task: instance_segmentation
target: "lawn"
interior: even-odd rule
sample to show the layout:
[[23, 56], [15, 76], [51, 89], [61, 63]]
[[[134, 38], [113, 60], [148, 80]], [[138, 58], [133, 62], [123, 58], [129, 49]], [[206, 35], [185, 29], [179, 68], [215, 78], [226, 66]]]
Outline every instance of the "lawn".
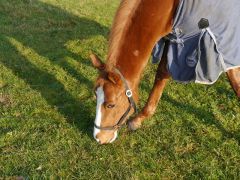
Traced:
[[[31, 179], [56, 179], [60, 178], [67, 179], [240, 179], [240, 109], [239, 101], [233, 92], [225, 75], [213, 86], [207, 86], [192, 84], [181, 84], [171, 81], [164, 92], [163, 96], [156, 113], [152, 118], [145, 122], [143, 128], [135, 132], [130, 132], [125, 128], [121, 130], [119, 138], [113, 144], [101, 146], [96, 143], [92, 136], [92, 129], [95, 116], [95, 100], [93, 94], [94, 81], [97, 76], [97, 71], [92, 67], [88, 57], [91, 51], [95, 52], [104, 59], [106, 57], [108, 36], [113, 16], [119, 3], [119, 0], [0, 0], [0, 178], [20, 176]], [[144, 73], [140, 89], [140, 99], [139, 108], [143, 107], [153, 82], [156, 66], [149, 63]]]

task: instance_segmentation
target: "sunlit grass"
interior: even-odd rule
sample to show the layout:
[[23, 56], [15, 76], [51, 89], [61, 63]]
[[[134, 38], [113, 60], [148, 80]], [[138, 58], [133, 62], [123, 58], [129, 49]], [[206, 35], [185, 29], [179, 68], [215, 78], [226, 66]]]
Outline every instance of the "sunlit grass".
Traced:
[[[185, 85], [170, 81], [164, 93], [155, 115], [144, 123], [144, 128], [134, 133], [128, 132], [126, 128], [121, 130], [118, 140], [113, 144], [105, 146], [99, 146], [92, 137], [92, 129], [95, 112], [95, 101], [93, 94], [94, 80], [97, 76], [97, 72], [91, 65], [89, 61], [89, 54], [95, 51], [103, 60], [106, 56], [107, 48], [107, 39], [113, 16], [119, 2], [114, 0], [1, 0], [0, 5], [0, 177], [6, 177], [21, 176], [32, 179], [53, 178], [61, 177], [65, 179], [180, 179], [240, 179], [240, 113], [239, 102], [224, 75], [214, 86], [207, 86], [191, 84]], [[156, 66], [149, 63], [144, 73], [140, 88], [140, 97], [139, 108], [144, 106], [153, 82]]]

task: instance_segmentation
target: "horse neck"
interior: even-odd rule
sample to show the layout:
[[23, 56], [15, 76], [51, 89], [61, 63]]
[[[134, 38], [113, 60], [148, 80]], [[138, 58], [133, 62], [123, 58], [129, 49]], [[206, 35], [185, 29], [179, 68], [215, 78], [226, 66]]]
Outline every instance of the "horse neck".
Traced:
[[[129, 83], [132, 88], [137, 88], [140, 80], [141, 74], [147, 63], [152, 50], [156, 42], [162, 37], [166, 35], [171, 32], [173, 18], [176, 8], [178, 4], [178, 0], [149, 0], [133, 1], [123, 0], [117, 13], [112, 30], [112, 36], [110, 40], [110, 47], [107, 64], [117, 67], [122, 73]], [[129, 14], [123, 10], [128, 7]], [[119, 24], [124, 24], [125, 27], [120, 27]], [[127, 23], [119, 22], [120, 21], [128, 21]], [[127, 19], [123, 19], [124, 17], [124, 13]]]

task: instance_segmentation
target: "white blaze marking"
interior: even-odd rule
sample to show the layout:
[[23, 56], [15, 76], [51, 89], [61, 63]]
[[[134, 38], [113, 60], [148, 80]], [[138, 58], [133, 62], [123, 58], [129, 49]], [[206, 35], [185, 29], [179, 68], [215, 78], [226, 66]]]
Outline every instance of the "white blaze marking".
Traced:
[[[104, 94], [103, 87], [99, 87], [99, 89], [98, 87], [96, 91], [97, 99], [97, 104], [96, 111], [95, 124], [98, 126], [102, 125], [101, 124], [102, 113], [101, 112], [101, 107], [104, 102]], [[96, 140], [99, 141], [96, 137], [96, 136], [100, 131], [100, 130], [94, 127], [94, 131], [93, 135]]]
[[117, 134], [117, 129], [114, 133], [114, 138], [109, 142], [111, 143], [115, 141], [117, 137], [118, 133]]
[[[97, 88], [96, 92], [97, 100], [96, 115], [95, 119], [95, 123], [97, 126], [101, 126], [101, 119], [102, 117], [101, 108], [104, 102], [104, 96], [105, 98], [104, 94], [103, 87], [98, 87], [100, 88]], [[100, 129], [94, 127], [94, 130], [93, 135], [96, 141], [99, 142], [99, 139], [96, 138], [97, 135], [100, 131]], [[114, 133], [114, 137], [113, 138], [109, 143], [111, 143], [115, 141], [117, 137], [118, 133], [117, 129]]]
[[134, 56], [138, 57], [140, 53], [139, 50], [136, 50], [133, 52]]

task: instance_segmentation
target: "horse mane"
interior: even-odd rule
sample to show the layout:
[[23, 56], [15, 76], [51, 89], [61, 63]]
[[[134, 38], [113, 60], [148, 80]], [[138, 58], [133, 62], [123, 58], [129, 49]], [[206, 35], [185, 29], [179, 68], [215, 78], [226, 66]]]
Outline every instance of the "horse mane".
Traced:
[[115, 64], [120, 52], [120, 50], [122, 46], [124, 41], [124, 37], [126, 34], [129, 27], [132, 23], [132, 20], [135, 14], [138, 7], [142, 0], [122, 0], [115, 16], [112, 27], [110, 35], [109, 43], [108, 58], [107, 56], [108, 65], [112, 66]]

